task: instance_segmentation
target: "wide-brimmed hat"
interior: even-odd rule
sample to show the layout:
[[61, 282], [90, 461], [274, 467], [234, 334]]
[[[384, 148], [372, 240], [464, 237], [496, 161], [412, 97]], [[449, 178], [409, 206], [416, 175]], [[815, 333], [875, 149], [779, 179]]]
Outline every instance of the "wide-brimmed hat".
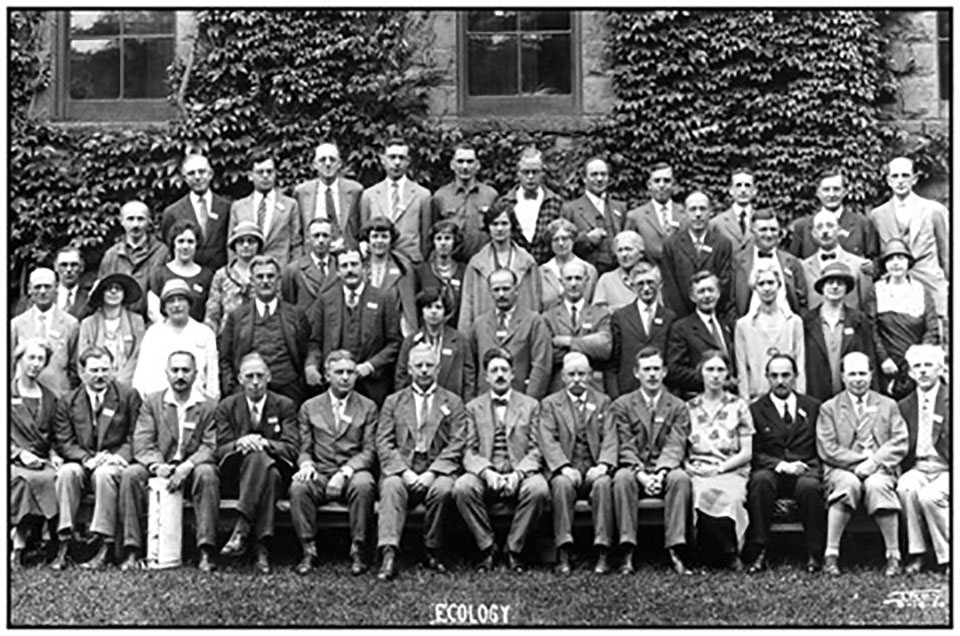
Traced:
[[180, 278], [174, 278], [167, 281], [163, 286], [160, 297], [161, 303], [165, 303], [170, 298], [179, 295], [185, 296], [192, 305], [194, 298], [194, 294], [187, 282]]
[[848, 292], [855, 287], [855, 279], [848, 265], [840, 262], [833, 262], [826, 266], [821, 272], [820, 276], [813, 286], [818, 294], [822, 294], [823, 287], [826, 281], [832, 279], [837, 279], [841, 280], [845, 283]]
[[253, 236], [259, 241], [261, 250], [265, 242], [264, 236], [260, 228], [255, 222], [249, 221], [244, 221], [237, 224], [228, 238], [228, 247], [233, 248], [235, 241], [244, 236]]
[[881, 259], [881, 263], [885, 263], [888, 258], [895, 255], [902, 255], [907, 258], [910, 266], [914, 265], [915, 259], [904, 241], [897, 239], [891, 239], [885, 243], [882, 249]]
[[119, 284], [123, 290], [123, 304], [130, 304], [138, 301], [142, 296], [142, 290], [138, 282], [131, 276], [125, 273], [116, 272], [108, 275], [101, 279], [95, 281], [88, 295], [88, 304], [92, 309], [96, 309], [102, 306], [106, 288], [111, 284]]

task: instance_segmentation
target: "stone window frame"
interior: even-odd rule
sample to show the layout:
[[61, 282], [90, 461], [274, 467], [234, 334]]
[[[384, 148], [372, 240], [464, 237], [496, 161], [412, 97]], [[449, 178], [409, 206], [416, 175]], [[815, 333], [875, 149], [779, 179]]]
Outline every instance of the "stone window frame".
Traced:
[[941, 101], [947, 101], [951, 100], [952, 86], [952, 16], [950, 10], [937, 10], [936, 15], [936, 35], [939, 97]]

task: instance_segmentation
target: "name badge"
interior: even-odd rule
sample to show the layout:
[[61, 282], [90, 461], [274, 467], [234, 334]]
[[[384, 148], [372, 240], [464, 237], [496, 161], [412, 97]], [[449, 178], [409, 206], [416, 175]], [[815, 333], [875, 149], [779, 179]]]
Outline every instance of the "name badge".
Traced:
[[370, 309], [374, 310], [378, 309], [378, 303], [374, 302], [371, 301], [366, 304], [367, 308]]
[[202, 294], [203, 290], [203, 288], [200, 284], [196, 283], [193, 286], [193, 290], [200, 294]]
[[18, 397], [13, 397], [15, 398], [11, 398], [11, 405], [14, 406], [18, 406], [23, 405], [23, 401], [22, 398]]
[[656, 317], [655, 317], [653, 321], [654, 324], [659, 324], [657, 325], [663, 324], [663, 322], [662, 318]]
[[590, 323], [584, 323], [581, 325], [581, 329], [585, 330], [589, 330], [593, 328], [593, 325]]
[[109, 408], [103, 408], [102, 413], [103, 416], [109, 417], [113, 417], [115, 414], [115, 409]]
[[846, 229], [841, 228], [839, 231], [839, 235], [843, 237], [846, 237], [850, 235], [850, 232]]
[[189, 421], [185, 421], [184, 424], [184, 429], [188, 431], [193, 431], [196, 427], [196, 422]]
[[808, 416], [807, 415], [804, 409], [798, 407], [797, 412], [800, 417], [806, 418]]
[[668, 222], [670, 226], [675, 227], [679, 227], [680, 225], [680, 223], [674, 220], [669, 220]]
[[454, 354], [453, 353], [452, 349], [448, 348], [442, 348], [441, 351], [441, 355], [447, 356], [451, 356]]
[[665, 423], [665, 419], [664, 416], [659, 415], [654, 417], [654, 423], [659, 424], [661, 425]]
[[48, 334], [49, 338], [54, 339], [59, 339], [61, 336], [60, 332], [58, 331], [51, 330]]
[[585, 406], [587, 411], [593, 411], [597, 408], [595, 404], [587, 402]]
[[279, 211], [283, 211], [285, 208], [283, 203], [279, 201], [278, 200], [275, 204], [275, 209]]
[[445, 416], [449, 416], [451, 412], [447, 404], [441, 404], [440, 409], [441, 413]]
[[851, 335], [851, 337], [854, 333], [854, 329], [851, 327], [845, 327], [843, 330], [843, 334], [846, 335]]
[[453, 287], [457, 287], [457, 288], [461, 287], [461, 281], [458, 279], [452, 279], [451, 278], [450, 283]]
[[124, 341], [133, 341], [133, 335], [127, 335], [123, 336], [123, 338]]
[[504, 339], [508, 336], [508, 332], [503, 330], [499, 330], [495, 332], [495, 336], [499, 339]]
[[208, 218], [213, 219], [215, 220], [219, 218], [219, 216], [216, 212], [208, 211]]
[[395, 267], [392, 267], [388, 269], [388, 273], [391, 275], [399, 276], [401, 274], [400, 273], [399, 269]]
[[268, 425], [269, 424], [278, 424], [279, 421], [277, 416], [271, 416], [267, 418]]
[[711, 246], [707, 245], [702, 245], [700, 249], [704, 252], [711, 253], [713, 252], [713, 248]]
[[872, 406], [866, 406], [864, 410], [865, 413], [873, 413], [877, 412], [877, 408], [878, 407], [870, 405]]
[[353, 419], [352, 416], [350, 416], [345, 414], [340, 417], [341, 421], [348, 423], [352, 423]]
[[942, 415], [940, 414], [934, 414], [932, 419], [936, 422], [942, 422], [944, 419]]

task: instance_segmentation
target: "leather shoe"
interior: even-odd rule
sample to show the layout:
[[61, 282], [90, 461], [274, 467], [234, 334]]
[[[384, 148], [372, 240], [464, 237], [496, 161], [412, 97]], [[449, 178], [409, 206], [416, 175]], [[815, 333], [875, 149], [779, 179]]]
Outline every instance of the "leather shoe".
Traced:
[[671, 566], [676, 574], [686, 576], [692, 574], [692, 571], [689, 569], [680, 556], [678, 550], [672, 547], [667, 550]]
[[350, 553], [351, 559], [351, 564], [350, 571], [353, 576], [358, 576], [364, 573], [368, 567], [364, 559], [362, 549], [358, 546], [353, 546]]
[[56, 558], [50, 563], [50, 568], [56, 571], [61, 571], [66, 569], [71, 563], [68, 554], [69, 543], [67, 538], [61, 537]]
[[300, 575], [306, 575], [310, 573], [315, 569], [316, 553], [309, 551], [304, 551], [302, 558], [296, 569], [296, 573]]
[[428, 568], [439, 573], [447, 573], [447, 568], [438, 552], [427, 548], [426, 560], [426, 564]]
[[15, 548], [11, 550], [10, 563], [10, 571], [20, 571], [24, 569], [23, 559], [23, 555], [24, 551], [22, 548]]
[[483, 552], [482, 557], [477, 567], [478, 571], [483, 572], [491, 572], [494, 566], [495, 552], [495, 546], [491, 546]]
[[210, 573], [216, 570], [216, 564], [209, 550], [207, 549], [201, 549], [200, 559], [198, 563], [198, 568], [201, 572]]
[[269, 559], [269, 552], [266, 546], [261, 543], [257, 543], [255, 550], [255, 569], [258, 574], [267, 575], [271, 574], [271, 567]]
[[519, 553], [516, 553], [512, 551], [508, 551], [508, 568], [513, 571], [517, 573], [522, 573], [525, 571], [525, 567], [521, 560]]
[[136, 550], [128, 548], [126, 556], [120, 566], [120, 570], [124, 572], [139, 569], [139, 564]]
[[808, 556], [806, 568], [808, 573], [814, 573], [822, 569], [823, 565], [822, 560], [817, 556], [812, 554]]
[[80, 568], [85, 570], [98, 571], [106, 569], [107, 564], [108, 548], [111, 545], [104, 542], [100, 546], [96, 554], [87, 562], [80, 564]]
[[604, 547], [600, 547], [598, 550], [598, 558], [593, 572], [600, 575], [608, 574], [611, 570], [610, 563], [609, 565], [608, 549]]
[[569, 552], [568, 548], [565, 546], [558, 549], [558, 562], [556, 568], [557, 572], [562, 575], [569, 575], [571, 571]]
[[246, 551], [245, 542], [246, 538], [244, 534], [235, 529], [231, 535], [228, 541], [223, 547], [220, 552], [220, 556], [232, 558], [240, 556]]
[[823, 572], [828, 575], [834, 577], [840, 576], [841, 573], [838, 564], [838, 557], [833, 555], [824, 557]]
[[383, 556], [381, 567], [377, 575], [378, 580], [383, 581], [389, 581], [395, 578], [397, 574], [396, 557], [396, 549], [393, 547], [384, 547]]
[[920, 573], [922, 569], [923, 565], [922, 557], [917, 556], [913, 558], [905, 567], [903, 571], [905, 575], [915, 575]]
[[733, 554], [728, 557], [726, 564], [727, 567], [730, 571], [740, 573], [744, 571], [744, 566], [741, 560], [737, 554]]
[[884, 571], [884, 575], [887, 577], [893, 577], [897, 576], [901, 574], [901, 570], [900, 559], [897, 557], [888, 557]]
[[747, 566], [746, 571], [749, 574], [753, 574], [758, 573], [766, 569], [765, 554], [765, 550], [761, 549], [754, 560]]
[[623, 561], [621, 565], [618, 570], [619, 574], [624, 575], [631, 575], [635, 573], [635, 569], [633, 563], [633, 551], [629, 550], [624, 553], [623, 557]]

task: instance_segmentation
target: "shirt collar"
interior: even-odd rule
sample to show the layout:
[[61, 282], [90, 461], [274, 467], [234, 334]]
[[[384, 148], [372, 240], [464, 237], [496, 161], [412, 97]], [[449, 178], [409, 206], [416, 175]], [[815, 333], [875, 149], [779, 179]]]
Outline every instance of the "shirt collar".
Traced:
[[518, 202], [535, 201], [539, 203], [543, 201], [544, 195], [544, 191], [542, 186], [538, 186], [536, 199], [528, 199], [525, 197], [523, 188], [522, 187], [517, 187], [516, 194], [516, 199]]
[[411, 386], [412, 389], [415, 394], [421, 397], [428, 397], [433, 395], [436, 391], [437, 387], [437, 383], [435, 381], [428, 389], [424, 390], [419, 387], [416, 383], [412, 383]]
[[[506, 393], [501, 398], [509, 402], [512, 396], [512, 388], [509, 388]], [[501, 399], [496, 396], [491, 389], [490, 394], [491, 400], [496, 399]]]
[[648, 307], [654, 310], [655, 314], [657, 305], [656, 299], [650, 304], [645, 303], [638, 297], [636, 301], [638, 311], [642, 314]]
[[[360, 285], [354, 290], [357, 295], [358, 300], [365, 287], [365, 282], [361, 281]], [[344, 288], [344, 298], [347, 299], [348, 288], [344, 285], [343, 290]]]
[[785, 405], [788, 409], [791, 414], [796, 413], [796, 393], [791, 391], [790, 395], [784, 400], [780, 399], [771, 392], [770, 397], [778, 412], [782, 415]]
[[389, 188], [392, 188], [394, 183], [396, 183], [399, 190], [402, 192], [404, 189], [408, 179], [405, 174], [398, 179], [394, 181], [393, 179], [387, 178]]
[[271, 315], [275, 313], [277, 309], [278, 303], [278, 298], [274, 298], [270, 303], [265, 303], [260, 300], [255, 298], [254, 300], [257, 312], [259, 316], [263, 316], [265, 308], [269, 308]]
[[101, 391], [97, 392], [84, 387], [90, 401], [92, 405], [93, 404], [95, 396], [99, 396], [102, 405], [107, 390], [105, 389]]
[[253, 407], [257, 407], [258, 412], [262, 415], [265, 404], [266, 398], [266, 392], [263, 397], [257, 402], [252, 402], [247, 396], [246, 400], [248, 407], [248, 409], [252, 411]]
[[468, 194], [479, 191], [479, 182], [474, 178], [469, 184], [463, 185], [458, 182], [454, 181], [454, 193], [458, 195], [463, 194]]
[[579, 313], [582, 313], [583, 309], [585, 305], [585, 301], [583, 297], [579, 301], [575, 302], [571, 302], [568, 300], [564, 299], [564, 302], [568, 310], [572, 307], [575, 307]]
[[606, 193], [599, 196], [593, 193], [588, 190], [585, 190], [585, 194], [591, 202], [601, 213], [604, 209], [606, 198]]
[[209, 210], [212, 197], [211, 192], [209, 189], [202, 195], [198, 195], [192, 191], [190, 193], [190, 199], [195, 208], [198, 205], [200, 200], [202, 200], [207, 204], [208, 212]]
[[938, 380], [931, 389], [925, 391], [918, 386], [917, 390], [921, 403], [922, 403], [924, 396], [932, 402], [934, 402], [940, 387], [941, 382]]
[[745, 212], [747, 220], [750, 220], [752, 213], [752, 205], [742, 206], [734, 202], [731, 207], [735, 215], [736, 215], [738, 218], [741, 212]]
[[656, 405], [659, 401], [663, 393], [663, 389], [661, 388], [656, 395], [650, 398], [643, 389], [640, 389], [640, 394], [644, 401], [645, 405], [652, 410]]
[[[204, 401], [204, 396], [193, 386], [186, 400], [183, 405], [184, 410]], [[180, 404], [176, 399], [175, 395], [172, 389], [168, 388], [164, 391], [163, 398], [163, 404], [172, 405], [179, 408]]]
[[[846, 392], [852, 404], [857, 405], [859, 398], [851, 393], [848, 389]], [[865, 405], [869, 403], [869, 390], [867, 393], [863, 394], [862, 398]]]
[[707, 326], [712, 328], [716, 319], [716, 314], [707, 315], [703, 313], [698, 309], [694, 311]]
[[586, 391], [578, 397], [576, 396], [567, 389], [567, 394], [569, 398], [574, 404], [578, 404], [582, 403], [586, 404], [588, 401], [588, 394]]

